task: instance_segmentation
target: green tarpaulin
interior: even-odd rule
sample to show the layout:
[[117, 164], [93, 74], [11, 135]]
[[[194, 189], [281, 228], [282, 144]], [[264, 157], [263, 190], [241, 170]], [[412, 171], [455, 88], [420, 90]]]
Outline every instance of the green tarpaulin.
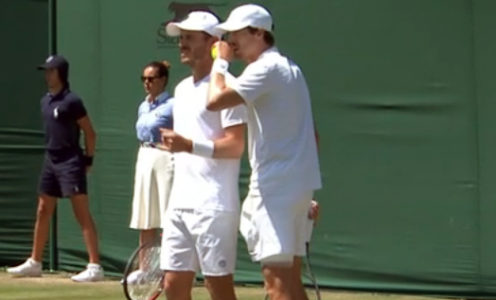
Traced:
[[[496, 184], [496, 144], [492, 128], [496, 125], [495, 52], [496, 0], [358, 0], [262, 1], [274, 14], [276, 43], [282, 52], [290, 56], [302, 67], [311, 91], [315, 121], [320, 133], [320, 156], [324, 188], [316, 193], [322, 207], [322, 215], [312, 240], [312, 257], [316, 274], [321, 284], [330, 287], [424, 293], [496, 295], [496, 241]], [[213, 9], [224, 19], [238, 1], [229, 1], [103, 0], [60, 0], [56, 2], [57, 49], [71, 61], [71, 86], [83, 99], [98, 133], [97, 152], [94, 169], [89, 178], [91, 205], [99, 231], [103, 263], [108, 274], [118, 274], [137, 242], [137, 233], [128, 229], [137, 143], [134, 130], [137, 107], [144, 95], [139, 78], [143, 66], [149, 61], [166, 59], [172, 62], [170, 89], [188, 74], [188, 68], [179, 64], [176, 40], [165, 36], [164, 22], [199, 5]], [[0, 262], [4, 265], [19, 262], [29, 254], [36, 203], [36, 184], [42, 157], [42, 137], [38, 101], [44, 91], [42, 76], [33, 69], [48, 54], [48, 1], [0, 1], [3, 70], [0, 74], [0, 87], [3, 97], [0, 121]], [[62, 270], [76, 270], [86, 264], [86, 254], [80, 231], [67, 200], [61, 200], [58, 213], [58, 252]], [[240, 240], [236, 278], [237, 282], [260, 282], [259, 266], [249, 261], [244, 243]], [[240, 182], [241, 190], [245, 193], [249, 170], [244, 160]], [[236, 63], [232, 71], [238, 75], [243, 66]]]

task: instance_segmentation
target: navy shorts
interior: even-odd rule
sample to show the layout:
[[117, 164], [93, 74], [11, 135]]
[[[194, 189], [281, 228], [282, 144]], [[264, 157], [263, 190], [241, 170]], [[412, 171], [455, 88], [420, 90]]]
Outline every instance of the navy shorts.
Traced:
[[50, 154], [46, 154], [40, 176], [39, 185], [39, 193], [58, 198], [64, 197], [68, 197], [79, 194], [87, 194], [86, 168], [83, 161], [83, 156], [79, 153], [74, 153], [76, 154], [66, 156], [63, 159], [50, 157]]

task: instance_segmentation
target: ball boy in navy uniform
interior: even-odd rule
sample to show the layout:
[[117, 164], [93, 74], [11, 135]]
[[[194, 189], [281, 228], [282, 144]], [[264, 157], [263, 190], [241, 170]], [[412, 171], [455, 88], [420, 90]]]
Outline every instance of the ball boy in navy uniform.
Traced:
[[[37, 216], [34, 231], [34, 238], [31, 256], [21, 265], [7, 269], [8, 273], [18, 276], [36, 277], [41, 275], [41, 264], [43, 252], [49, 233], [49, 224], [58, 198], [67, 197], [71, 200], [74, 213], [81, 227], [89, 257], [89, 263], [84, 271], [72, 277], [72, 280], [80, 282], [103, 280], [103, 270], [99, 264], [98, 243], [96, 229], [89, 210], [86, 175], [92, 164], [95, 147], [96, 136], [81, 98], [70, 90], [68, 79], [69, 65], [66, 59], [61, 56], [54, 55], [49, 57], [38, 69], [44, 70], [48, 91], [41, 101], [41, 110], [44, 123], [46, 150], [40, 178]], [[85, 150], [80, 147], [79, 141], [81, 130], [84, 134]]]

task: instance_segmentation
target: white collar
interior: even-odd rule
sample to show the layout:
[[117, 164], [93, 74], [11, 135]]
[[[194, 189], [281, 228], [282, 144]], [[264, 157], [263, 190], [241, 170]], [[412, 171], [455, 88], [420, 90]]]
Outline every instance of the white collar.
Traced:
[[264, 57], [274, 53], [279, 53], [279, 52], [276, 46], [273, 46], [267, 49], [263, 52], [260, 55], [257, 59], [258, 60], [264, 58]]
[[146, 101], [150, 103], [154, 103], [160, 101], [162, 101], [170, 97], [168, 92], [166, 90], [155, 97], [156, 98], [151, 101], [153, 102], [149, 102], [150, 96], [151, 95], [147, 95], [145, 99]]

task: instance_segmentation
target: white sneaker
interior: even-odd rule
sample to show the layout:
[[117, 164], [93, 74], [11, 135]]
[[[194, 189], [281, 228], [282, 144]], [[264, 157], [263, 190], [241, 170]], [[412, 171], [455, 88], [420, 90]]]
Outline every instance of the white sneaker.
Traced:
[[89, 262], [86, 269], [78, 274], [71, 277], [72, 280], [76, 282], [90, 282], [99, 281], [103, 280], [104, 276], [103, 268], [98, 264], [90, 263]]
[[18, 277], [40, 277], [42, 272], [42, 264], [30, 258], [28, 258], [24, 263], [18, 266], [14, 267], [7, 268], [7, 272], [12, 275]]
[[127, 284], [137, 284], [143, 279], [146, 274], [147, 273], [141, 270], [137, 270], [135, 271], [134, 271], [127, 276]]

